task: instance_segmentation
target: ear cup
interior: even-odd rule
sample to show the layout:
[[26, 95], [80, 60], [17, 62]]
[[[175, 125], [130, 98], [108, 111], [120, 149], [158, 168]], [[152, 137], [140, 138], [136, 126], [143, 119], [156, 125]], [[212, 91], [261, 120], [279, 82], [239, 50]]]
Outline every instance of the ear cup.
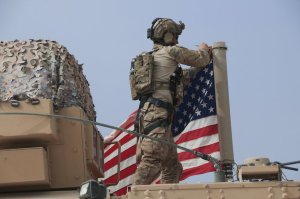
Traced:
[[163, 40], [164, 38], [164, 43], [167, 44], [173, 44], [174, 42], [174, 37], [172, 33], [168, 32], [167, 33], [166, 32], [164, 36]]

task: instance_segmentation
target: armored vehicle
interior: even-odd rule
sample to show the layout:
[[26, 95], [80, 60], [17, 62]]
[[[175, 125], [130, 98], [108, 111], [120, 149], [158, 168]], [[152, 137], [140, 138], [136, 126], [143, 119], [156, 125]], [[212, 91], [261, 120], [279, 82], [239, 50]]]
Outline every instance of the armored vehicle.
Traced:
[[281, 168], [295, 169], [287, 166], [298, 162], [285, 163], [271, 163], [268, 158], [251, 158], [246, 160], [244, 164], [238, 168], [238, 182], [233, 182], [232, 171], [233, 157], [228, 96], [226, 64], [226, 47], [224, 42], [215, 43], [213, 47], [214, 70], [216, 74], [216, 84], [218, 116], [220, 123], [221, 156], [219, 169], [216, 173], [216, 183], [202, 184], [182, 184], [148, 185], [131, 186], [126, 195], [116, 196], [109, 192], [99, 179], [104, 177], [103, 164], [103, 138], [97, 128], [96, 115], [88, 83], [82, 71], [82, 65], [78, 64], [74, 56], [69, 53], [65, 47], [53, 41], [43, 40], [14, 41], [0, 42], [0, 198], [62, 198], [106, 198], [151, 199], [157, 198], [162, 199], [188, 198], [207, 199], [267, 198], [272, 199], [300, 198], [300, 182], [288, 181], [281, 181]]

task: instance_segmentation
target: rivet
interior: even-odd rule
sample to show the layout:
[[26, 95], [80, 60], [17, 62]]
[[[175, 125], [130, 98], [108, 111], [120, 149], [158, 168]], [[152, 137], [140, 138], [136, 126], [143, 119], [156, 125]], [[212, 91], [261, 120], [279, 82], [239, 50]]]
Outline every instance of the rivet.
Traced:
[[283, 193], [282, 195], [282, 199], [287, 199], [288, 198], [288, 194], [287, 193]]
[[286, 192], [286, 187], [283, 187], [281, 188], [282, 192]]
[[268, 194], [268, 198], [271, 199], [275, 198], [274, 197], [274, 195], [275, 194], [272, 193]]
[[273, 190], [273, 188], [272, 187], [268, 187], [268, 192], [272, 192]]
[[145, 196], [149, 196], [149, 190], [146, 190], [144, 193]]
[[165, 192], [163, 190], [159, 190], [158, 194], [159, 192], [159, 195], [164, 196]]

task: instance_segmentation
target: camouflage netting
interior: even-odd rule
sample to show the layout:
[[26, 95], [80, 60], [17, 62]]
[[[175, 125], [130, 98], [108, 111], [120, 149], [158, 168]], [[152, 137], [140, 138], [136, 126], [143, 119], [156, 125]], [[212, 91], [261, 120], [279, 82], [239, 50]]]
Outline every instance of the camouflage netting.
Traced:
[[96, 114], [90, 91], [88, 82], [82, 72], [82, 65], [78, 64], [76, 59], [67, 50], [67, 49], [54, 41], [42, 40], [34, 40], [22, 41], [14, 40], [16, 41], [0, 42], [0, 101], [36, 99], [52, 99], [56, 108], [58, 109], [63, 107], [80, 106], [86, 113], [90, 120], [96, 120]]

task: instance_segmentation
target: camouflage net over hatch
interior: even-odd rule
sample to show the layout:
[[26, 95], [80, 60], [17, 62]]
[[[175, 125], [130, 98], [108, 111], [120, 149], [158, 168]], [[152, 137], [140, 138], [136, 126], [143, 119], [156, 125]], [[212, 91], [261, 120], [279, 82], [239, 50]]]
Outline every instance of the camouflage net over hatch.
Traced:
[[89, 85], [82, 71], [82, 65], [78, 64], [77, 60], [67, 50], [67, 49], [54, 41], [42, 40], [32, 40], [22, 41], [14, 40], [16, 41], [0, 42], [0, 101], [8, 101], [12, 99], [18, 100], [37, 99], [52, 99], [56, 108], [75, 106], [80, 106], [85, 112], [90, 120], [96, 121], [96, 114], [90, 92]]

